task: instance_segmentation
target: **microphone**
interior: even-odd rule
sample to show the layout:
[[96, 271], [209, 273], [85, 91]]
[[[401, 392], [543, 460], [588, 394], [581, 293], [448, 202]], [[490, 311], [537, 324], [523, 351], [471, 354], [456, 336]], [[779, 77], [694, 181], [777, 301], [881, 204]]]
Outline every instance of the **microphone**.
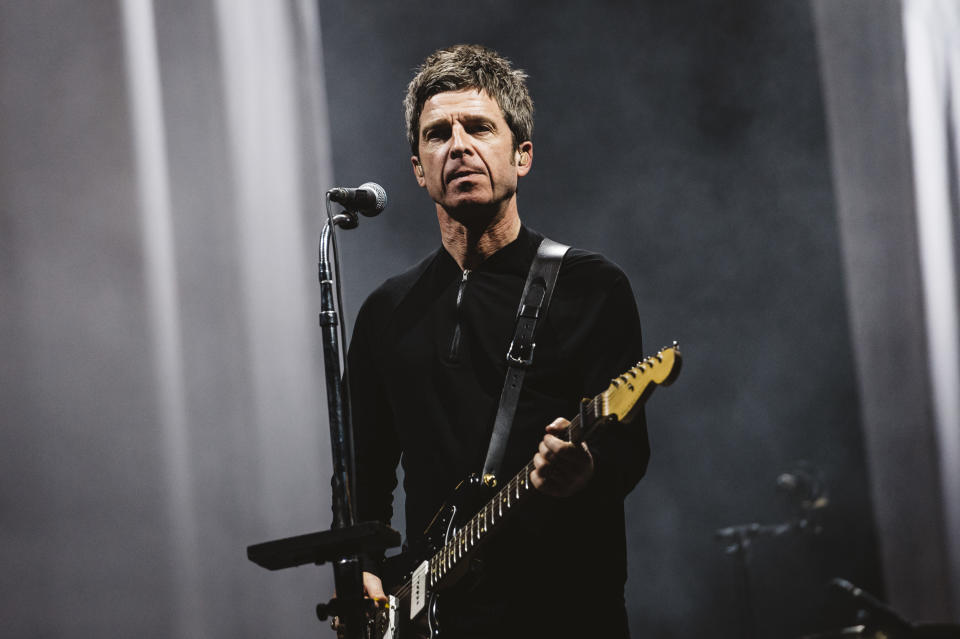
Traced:
[[777, 477], [776, 483], [779, 490], [788, 494], [801, 496], [805, 498], [820, 493], [819, 488], [808, 474], [804, 472], [792, 471], [794, 472], [784, 472]]
[[825, 507], [829, 502], [823, 482], [816, 471], [811, 468], [806, 468], [804, 464], [797, 468], [779, 475], [776, 481], [778, 490], [792, 497], [799, 499], [804, 509], [817, 509]]
[[859, 608], [865, 611], [877, 625], [890, 631], [908, 633], [902, 636], [912, 636], [914, 626], [886, 604], [880, 601], [870, 594], [846, 580], [840, 578], [836, 578], [829, 582], [831, 586], [845, 595]]
[[348, 211], [357, 212], [369, 217], [375, 216], [383, 211], [387, 203], [387, 196], [385, 190], [380, 185], [373, 182], [367, 182], [356, 188], [334, 187], [327, 192], [328, 197], [333, 201], [343, 205]]

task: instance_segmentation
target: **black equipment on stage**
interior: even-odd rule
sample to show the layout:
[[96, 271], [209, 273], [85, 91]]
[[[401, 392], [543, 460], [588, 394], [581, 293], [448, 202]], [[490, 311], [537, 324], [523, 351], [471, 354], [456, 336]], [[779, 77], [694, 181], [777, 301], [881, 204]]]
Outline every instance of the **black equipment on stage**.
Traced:
[[[336, 591], [340, 596], [316, 608], [321, 621], [329, 616], [339, 617], [345, 622], [338, 631], [356, 639], [363, 637], [373, 603], [364, 599], [359, 554], [377, 552], [400, 545], [400, 533], [379, 522], [357, 522], [355, 518], [356, 507], [352, 489], [353, 452], [349, 413], [348, 390], [341, 377], [341, 353], [337, 339], [346, 345], [345, 330], [339, 319], [337, 308], [343, 309], [340, 291], [339, 261], [334, 226], [350, 230], [359, 224], [358, 212], [370, 217], [378, 214], [386, 204], [386, 194], [380, 185], [369, 182], [356, 189], [331, 189], [327, 194], [327, 218], [322, 228], [319, 244], [318, 275], [321, 291], [321, 308], [319, 319], [322, 336], [332, 456], [333, 460], [332, 495], [333, 524], [330, 530], [251, 545], [247, 549], [248, 558], [264, 568], [276, 570], [312, 563], [333, 563]], [[331, 210], [331, 201], [345, 202], [346, 209], [334, 216]], [[333, 246], [335, 257], [332, 270], [329, 257], [329, 244]], [[334, 300], [334, 285], [336, 289], [336, 304]]]
[[850, 605], [851, 612], [857, 616], [857, 625], [807, 636], [801, 639], [960, 639], [960, 626], [952, 624], [924, 623], [913, 623], [877, 598], [846, 580], [835, 577], [830, 583], [831, 592], [843, 597]]

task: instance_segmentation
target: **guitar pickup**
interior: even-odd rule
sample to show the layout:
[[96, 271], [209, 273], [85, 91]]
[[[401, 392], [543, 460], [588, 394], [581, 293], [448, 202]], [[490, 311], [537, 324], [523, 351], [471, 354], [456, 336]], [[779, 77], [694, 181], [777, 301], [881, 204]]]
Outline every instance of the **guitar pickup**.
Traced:
[[425, 606], [427, 593], [426, 586], [426, 580], [429, 569], [429, 561], [423, 561], [412, 574], [411, 581], [410, 610], [410, 619], [413, 620]]

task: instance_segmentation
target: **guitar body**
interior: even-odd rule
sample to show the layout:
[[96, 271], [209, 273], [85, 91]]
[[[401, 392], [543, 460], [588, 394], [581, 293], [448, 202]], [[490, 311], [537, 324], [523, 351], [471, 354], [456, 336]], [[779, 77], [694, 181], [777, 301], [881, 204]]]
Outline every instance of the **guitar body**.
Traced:
[[424, 610], [410, 619], [411, 583], [416, 568], [449, 545], [456, 545], [457, 535], [496, 490], [484, 486], [478, 475], [473, 474], [461, 481], [438, 511], [417, 544], [401, 555], [387, 559], [384, 568], [384, 588], [396, 599], [399, 634], [403, 639], [414, 637], [428, 637], [432, 639], [440, 639], [442, 635], [438, 616], [442, 591], [469, 576], [476, 568], [475, 548], [460, 554], [455, 566], [435, 588], [428, 588]]

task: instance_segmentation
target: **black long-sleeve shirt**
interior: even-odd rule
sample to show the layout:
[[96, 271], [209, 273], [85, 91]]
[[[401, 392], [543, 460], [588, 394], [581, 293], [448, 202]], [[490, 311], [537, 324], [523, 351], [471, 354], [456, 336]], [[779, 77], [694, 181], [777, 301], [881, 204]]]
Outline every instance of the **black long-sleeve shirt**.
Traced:
[[[523, 227], [517, 239], [471, 270], [463, 272], [443, 247], [403, 274], [388, 280], [370, 295], [358, 314], [348, 360], [356, 454], [356, 492], [360, 520], [390, 521], [398, 460], [404, 464], [408, 537], [418, 537], [458, 481], [482, 468], [506, 371], [505, 360], [526, 275], [542, 236]], [[622, 499], [644, 475], [650, 451], [643, 412], [632, 423], [610, 427], [601, 440], [590, 442], [596, 472], [586, 488], [569, 499], [540, 498], [485, 546], [483, 577], [478, 584], [440, 599], [445, 636], [561, 636], [583, 636], [604, 629], [604, 636], [627, 636], [622, 592], [627, 573]], [[510, 477], [532, 458], [548, 424], [557, 416], [573, 417], [581, 397], [592, 397], [642, 357], [640, 323], [629, 281], [620, 269], [597, 254], [571, 248], [564, 259], [549, 311], [538, 327], [534, 365], [528, 370], [503, 463], [503, 477]]]

